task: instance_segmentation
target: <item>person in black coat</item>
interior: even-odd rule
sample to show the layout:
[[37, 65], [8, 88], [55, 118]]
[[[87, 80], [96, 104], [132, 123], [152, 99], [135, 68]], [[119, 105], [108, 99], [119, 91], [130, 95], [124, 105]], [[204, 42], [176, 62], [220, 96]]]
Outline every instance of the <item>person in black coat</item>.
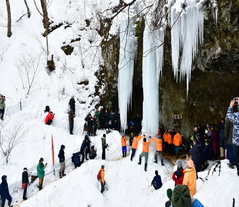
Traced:
[[63, 145], [61, 145], [61, 148], [58, 154], [58, 156], [60, 164], [59, 177], [61, 178], [67, 174], [64, 174], [65, 168], [65, 157], [64, 153], [65, 155], [64, 149], [65, 151], [65, 146]]
[[202, 146], [201, 142], [196, 139], [194, 140], [193, 141], [193, 145], [192, 145], [190, 150], [189, 151], [192, 155], [192, 159], [194, 163], [196, 171], [196, 172], [200, 172], [201, 171], [202, 159]]
[[74, 120], [75, 117], [74, 112], [75, 111], [71, 110], [69, 112], [68, 118], [69, 116], [69, 128], [70, 134], [74, 135], [73, 134]]
[[8, 205], [11, 207], [14, 207], [12, 206], [11, 206], [12, 198], [9, 193], [8, 185], [7, 181], [7, 177], [8, 176], [4, 175], [2, 177], [2, 183], [0, 185], [0, 193], [2, 202], [1, 206], [4, 207], [5, 205], [6, 198], [8, 201]]
[[22, 188], [24, 189], [23, 194], [23, 200], [25, 200], [28, 198], [26, 196], [28, 184], [29, 184], [28, 171], [26, 167], [23, 169], [22, 178]]
[[90, 140], [88, 135], [85, 135], [85, 137], [82, 143], [80, 151], [83, 156], [82, 161], [83, 162], [84, 162], [84, 158], [86, 158], [86, 160], [88, 160], [87, 156], [90, 152]]
[[152, 184], [155, 189], [156, 190], [161, 188], [163, 184], [162, 185], [161, 177], [162, 176], [158, 175], [158, 171], [156, 170], [155, 169], [155, 174], [154, 178], [151, 183], [151, 186]]
[[69, 101], [69, 104], [71, 111], [72, 109], [75, 115], [75, 101], [74, 96], [72, 96]]

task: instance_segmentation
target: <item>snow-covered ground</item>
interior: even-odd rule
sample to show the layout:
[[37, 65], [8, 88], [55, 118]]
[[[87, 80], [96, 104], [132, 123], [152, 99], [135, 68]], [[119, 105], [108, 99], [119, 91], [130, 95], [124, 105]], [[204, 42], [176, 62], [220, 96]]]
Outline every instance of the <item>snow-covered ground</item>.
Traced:
[[[109, 149], [106, 153], [106, 160], [101, 161], [101, 137], [105, 131], [98, 131], [96, 136], [91, 138], [92, 143], [98, 148], [98, 155], [95, 160], [89, 160], [75, 171], [71, 159], [72, 153], [79, 151], [84, 135], [84, 119], [89, 112], [94, 113], [94, 109], [99, 100], [99, 96], [94, 96], [97, 80], [94, 74], [103, 62], [99, 45], [101, 38], [96, 31], [99, 26], [97, 19], [97, 13], [106, 17], [112, 15], [109, 9], [117, 5], [119, 1], [113, 0], [105, 1], [52, 0], [47, 7], [50, 19], [57, 25], [63, 21], [64, 25], [51, 33], [48, 38], [50, 55], [54, 55], [56, 70], [49, 74], [46, 69], [46, 62], [47, 58], [46, 52], [46, 39], [41, 35], [44, 31], [42, 23], [42, 17], [38, 12], [33, 1], [27, 1], [32, 15], [29, 19], [25, 14], [26, 8], [23, 1], [16, 2], [10, 1], [12, 13], [12, 35], [9, 39], [6, 35], [7, 29], [7, 18], [5, 1], [0, 1], [0, 93], [6, 96], [6, 109], [4, 121], [0, 121], [0, 131], [4, 150], [8, 149], [8, 142], [16, 138], [7, 163], [3, 154], [0, 152], [0, 176], [7, 175], [10, 192], [15, 206], [36, 207], [112, 207], [130, 207], [163, 206], [167, 200], [166, 189], [174, 187], [174, 182], [170, 179], [175, 167], [171, 163], [165, 160], [165, 166], [153, 163], [154, 144], [151, 144], [149, 156], [148, 171], [144, 172], [143, 165], [137, 165], [139, 154], [142, 148], [142, 143], [140, 142], [134, 161], [130, 161], [129, 157], [121, 159], [121, 148], [120, 135], [116, 130], [106, 135]], [[197, 192], [195, 196], [207, 207], [230, 207], [234, 197], [239, 204], [239, 195], [237, 191], [239, 180], [235, 170], [227, 167], [228, 160], [223, 160], [220, 177], [217, 172], [209, 175], [207, 181], [197, 180]], [[41, 156], [48, 164], [43, 189], [40, 193], [36, 186], [38, 179], [28, 187], [28, 200], [22, 202], [21, 176], [24, 167], [28, 168], [29, 175], [36, 175], [36, 167]], [[76, 113], [74, 135], [69, 135], [68, 122], [68, 101], [74, 94], [76, 101]], [[62, 143], [66, 146], [65, 152], [66, 160], [66, 176], [58, 180], [58, 173], [59, 165], [57, 155]], [[105, 164], [106, 178], [109, 188], [104, 194], [99, 193], [100, 185], [96, 178], [99, 169], [102, 164]], [[45, 115], [43, 111], [47, 104], [56, 115], [51, 126], [46, 126], [43, 122]], [[162, 177], [163, 187], [156, 191], [150, 186], [156, 168]], [[52, 172], [52, 157], [51, 140], [52, 136], [54, 140], [56, 176]], [[114, 19], [114, 24], [111, 29], [111, 33], [116, 33], [120, 20], [125, 16], [124, 12]], [[60, 47], [69, 44], [74, 48], [72, 55], [65, 55]], [[199, 177], [206, 178], [208, 170], [199, 173]], [[91, 20], [91, 26], [87, 26], [85, 19]], [[79, 85], [83, 81], [89, 81], [88, 85]], [[80, 37], [82, 41], [70, 42]], [[41, 3], [36, 1], [39, 8]], [[153, 1], [145, 2], [150, 5]]]

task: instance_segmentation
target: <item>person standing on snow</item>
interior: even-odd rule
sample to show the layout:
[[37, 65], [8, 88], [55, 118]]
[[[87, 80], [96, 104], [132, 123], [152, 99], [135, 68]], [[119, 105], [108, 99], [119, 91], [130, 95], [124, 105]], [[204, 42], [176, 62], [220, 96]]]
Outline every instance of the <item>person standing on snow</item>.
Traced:
[[135, 157], [136, 150], [138, 145], [138, 141], [142, 138], [141, 134], [138, 134], [138, 136], [135, 136], [133, 139], [132, 147], [131, 160], [132, 162], [134, 155]]
[[125, 135], [125, 133], [122, 133], [121, 141], [122, 147], [122, 157], [126, 157], [127, 150], [126, 143], [128, 139], [127, 138]]
[[181, 160], [177, 160], [176, 163], [177, 166], [177, 170], [173, 173], [172, 178], [175, 182], [175, 186], [183, 183], [184, 175], [184, 170], [182, 166], [182, 162]]
[[156, 190], [161, 188], [163, 184], [161, 180], [161, 176], [157, 174], [159, 173], [157, 172], [159, 171], [155, 170], [155, 174], [154, 178], [151, 183], [151, 186], [152, 184], [155, 189]]
[[232, 100], [231, 101], [227, 112], [227, 116], [229, 120], [233, 123], [233, 133], [232, 138], [233, 150], [234, 160], [237, 170], [237, 174], [239, 177], [239, 123], [239, 112], [233, 112], [233, 108], [236, 104], [239, 109], [239, 105], [238, 104], [239, 98], [237, 97]]
[[24, 189], [23, 194], [23, 200], [27, 200], [26, 194], [27, 192], [27, 188], [29, 183], [28, 172], [27, 168], [26, 167], [23, 169], [22, 178], [22, 188]]
[[73, 135], [74, 121], [75, 116], [73, 110], [70, 110], [69, 113], [68, 118], [69, 116], [69, 130], [71, 135]]
[[158, 139], [151, 138], [152, 141], [156, 143], [156, 151], [154, 155], [155, 161], [156, 164], [157, 162], [157, 158], [159, 155], [161, 162], [161, 166], [165, 165], [164, 164], [163, 161], [162, 153], [163, 149], [163, 141], [160, 135], [158, 135]]
[[173, 139], [174, 149], [176, 156], [176, 158], [178, 158], [179, 148], [182, 143], [182, 137], [180, 133], [179, 132], [175, 134]]
[[69, 101], [70, 110], [72, 110], [75, 115], [75, 101], [74, 96], [72, 96]]
[[196, 179], [197, 177], [196, 172], [196, 168], [195, 170], [193, 160], [189, 159], [188, 158], [187, 156], [187, 162], [186, 160], [187, 166], [186, 170], [184, 170], [184, 174], [183, 185], [186, 185], [187, 186], [189, 190], [191, 195], [194, 196], [196, 193]]
[[42, 190], [43, 183], [45, 174], [45, 169], [47, 165], [47, 162], [44, 166], [43, 161], [45, 160], [42, 158], [41, 157], [37, 166], [37, 174], [39, 179], [39, 183], [38, 186], [39, 190]]
[[97, 175], [97, 179], [100, 181], [101, 185], [101, 193], [103, 193], [105, 189], [105, 174], [104, 165], [101, 165], [101, 167]]
[[65, 168], [65, 154], [64, 149], [65, 151], [65, 146], [63, 145], [61, 145], [61, 148], [58, 155], [59, 160], [60, 164], [59, 177], [61, 178], [67, 174], [64, 174]]
[[9, 193], [8, 185], [7, 181], [7, 177], [8, 176], [4, 175], [2, 177], [2, 183], [0, 185], [0, 192], [2, 203], [1, 202], [1, 207], [4, 207], [5, 205], [5, 201], [8, 200], [8, 203], [9, 207], [14, 207], [11, 205], [12, 199], [12, 198]]
[[[145, 165], [144, 170], [147, 171], [148, 154], [149, 150], [149, 145], [151, 141], [151, 139], [149, 139], [149, 141], [146, 140], [146, 138], [143, 138], [143, 150], [141, 154], [139, 156], [139, 163], [137, 164], [141, 165], [142, 157], [145, 157]], [[148, 137], [150, 138], [152, 137]]]
[[102, 139], [101, 137], [102, 151], [102, 160], [105, 160], [106, 159], [105, 150], [108, 146], [108, 144], [106, 142], [106, 134], [103, 134]]
[[6, 101], [5, 97], [5, 95], [4, 97], [1, 93], [0, 96], [0, 119], [3, 120], [3, 118], [5, 110], [5, 99]]

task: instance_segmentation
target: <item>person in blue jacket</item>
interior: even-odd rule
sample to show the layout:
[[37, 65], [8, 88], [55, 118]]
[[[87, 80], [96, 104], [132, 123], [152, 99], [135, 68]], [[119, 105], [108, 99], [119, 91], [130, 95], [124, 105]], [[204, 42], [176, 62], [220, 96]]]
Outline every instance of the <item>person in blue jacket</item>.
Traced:
[[0, 185], [0, 193], [2, 201], [1, 207], [4, 207], [5, 205], [6, 198], [8, 201], [8, 203], [9, 207], [13, 207], [11, 206], [12, 198], [9, 193], [8, 185], [7, 181], [7, 177], [8, 176], [4, 175], [2, 177], [2, 183]]
[[151, 186], [152, 184], [155, 189], [156, 190], [161, 188], [163, 184], [162, 185], [161, 177], [162, 176], [158, 175], [158, 171], [156, 170], [155, 169], [155, 174], [154, 178], [151, 183]]

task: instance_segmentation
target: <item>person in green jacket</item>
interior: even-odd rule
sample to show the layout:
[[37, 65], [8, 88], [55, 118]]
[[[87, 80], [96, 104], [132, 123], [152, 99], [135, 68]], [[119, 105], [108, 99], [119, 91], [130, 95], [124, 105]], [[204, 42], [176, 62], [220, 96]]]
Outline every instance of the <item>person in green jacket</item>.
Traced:
[[41, 157], [37, 166], [37, 174], [39, 179], [39, 183], [38, 187], [40, 191], [41, 190], [43, 185], [43, 182], [45, 174], [45, 169], [47, 165], [47, 162], [44, 166], [43, 161], [45, 160], [42, 158]]

